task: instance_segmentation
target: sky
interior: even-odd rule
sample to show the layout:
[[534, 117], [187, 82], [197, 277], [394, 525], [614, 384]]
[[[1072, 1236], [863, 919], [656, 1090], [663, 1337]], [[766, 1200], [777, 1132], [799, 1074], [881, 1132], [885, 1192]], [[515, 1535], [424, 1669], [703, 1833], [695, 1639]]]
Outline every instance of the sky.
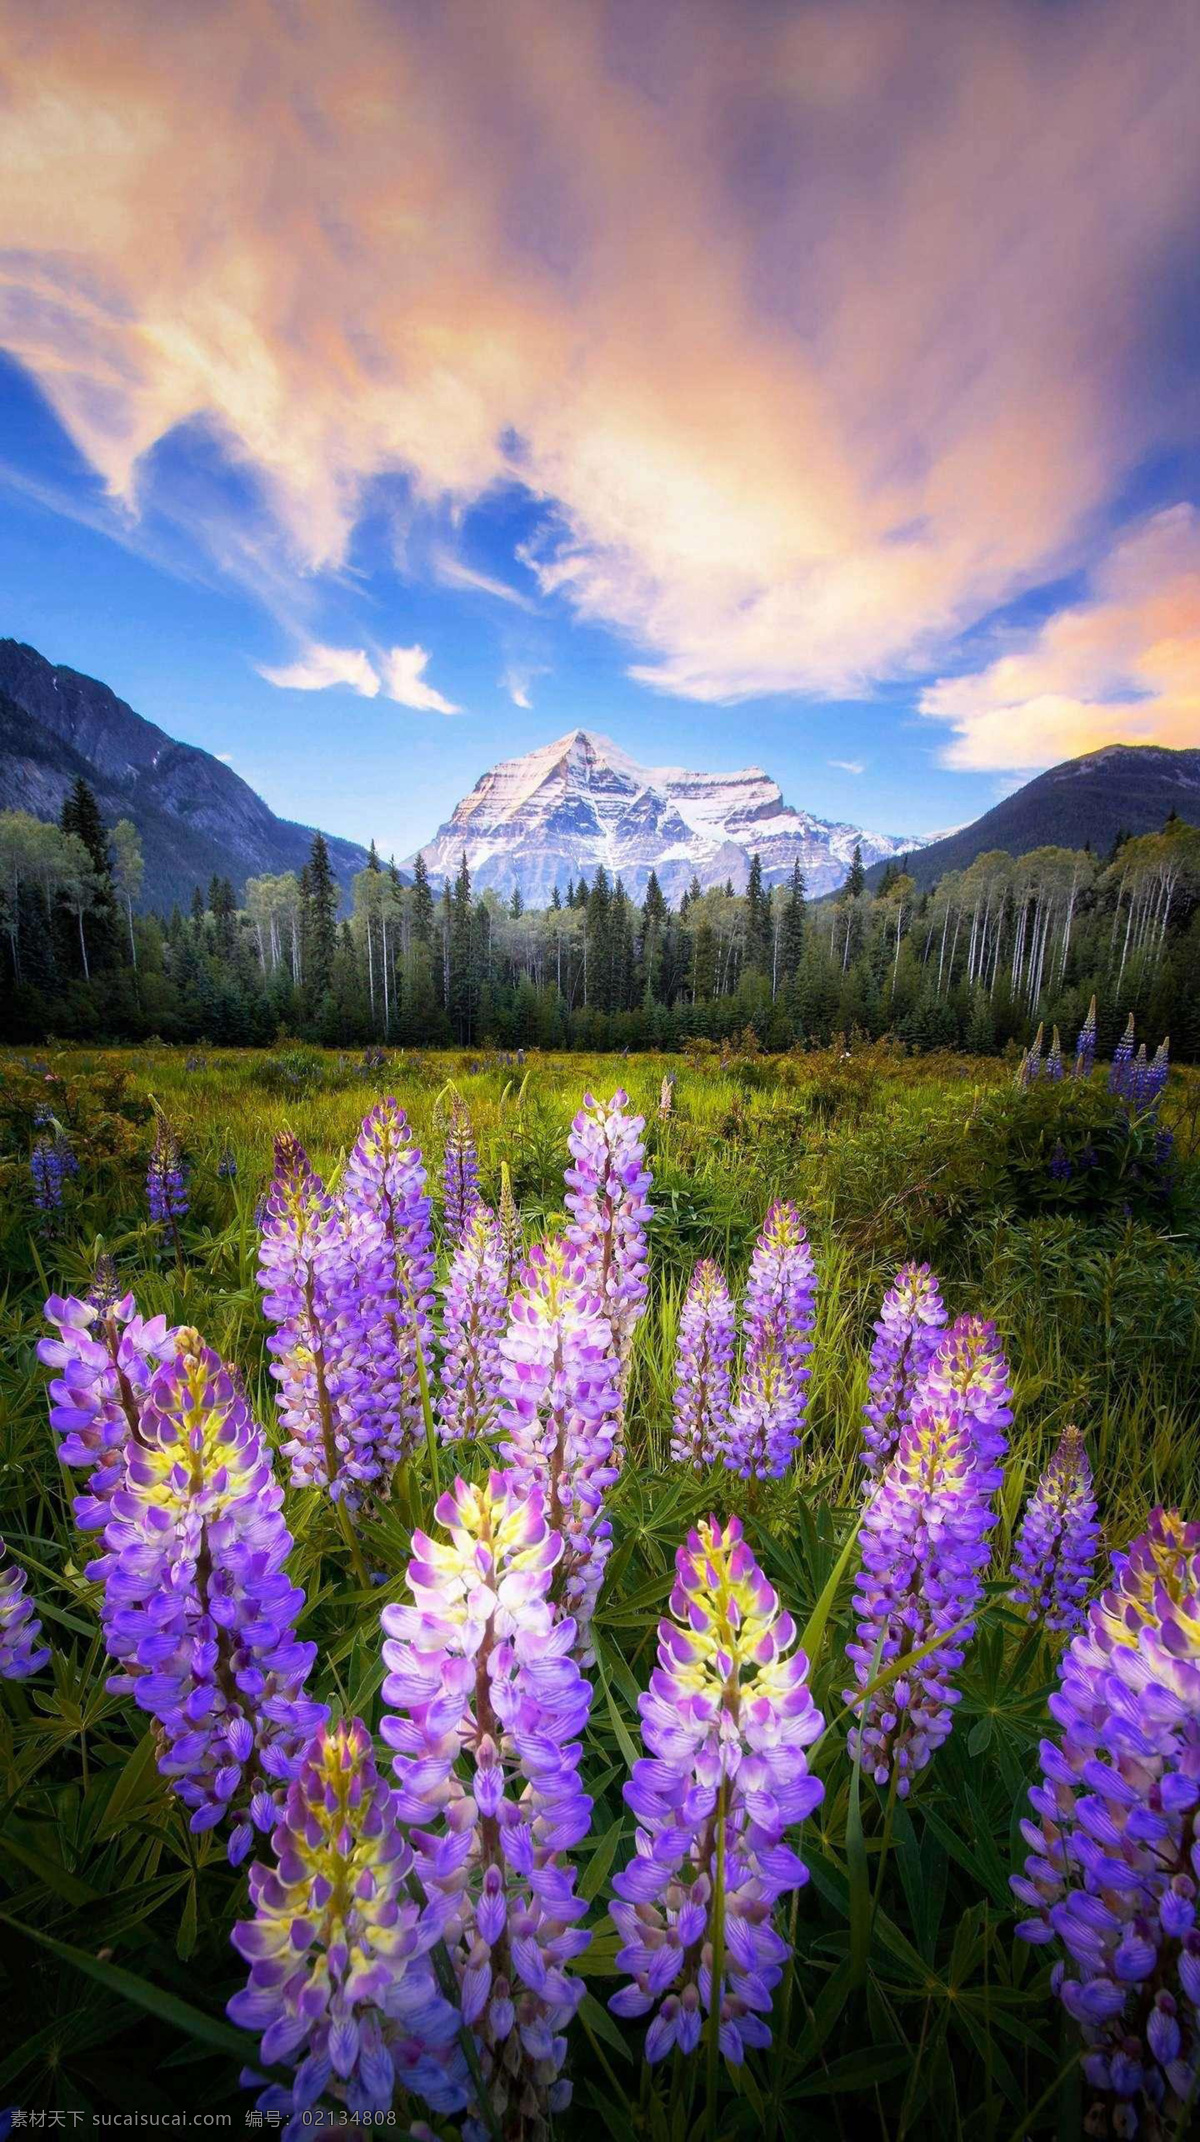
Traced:
[[280, 812], [406, 856], [490, 765], [585, 725], [649, 764], [768, 768], [792, 804], [881, 831], [921, 834], [966, 822], [1042, 767], [1114, 740], [1200, 745], [1200, 13], [1192, 0], [576, 0], [145, 0], [0, 0], [0, 629], [105, 682], [170, 733], [221, 755]]

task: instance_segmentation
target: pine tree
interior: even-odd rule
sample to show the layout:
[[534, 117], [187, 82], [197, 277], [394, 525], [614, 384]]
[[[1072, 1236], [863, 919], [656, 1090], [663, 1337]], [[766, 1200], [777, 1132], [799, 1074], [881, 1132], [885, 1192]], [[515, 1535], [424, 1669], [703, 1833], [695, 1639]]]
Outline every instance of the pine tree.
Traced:
[[770, 973], [770, 918], [769, 895], [764, 893], [761, 859], [757, 851], [751, 859], [747, 889], [747, 919], [745, 961], [748, 968], [763, 976]]
[[511, 919], [516, 920], [520, 918], [524, 911], [524, 902], [519, 883], [514, 886], [510, 901], [509, 912]]
[[89, 971], [117, 964], [119, 937], [108, 834], [94, 792], [82, 775], [75, 780], [62, 805], [60, 824], [63, 834], [76, 836], [84, 845], [93, 875], [88, 906], [79, 930], [81, 954]]
[[456, 1036], [461, 1044], [472, 1040], [474, 1013], [477, 999], [478, 979], [475, 971], [470, 872], [464, 850], [454, 886], [451, 907], [450, 942], [450, 1010]]
[[783, 976], [790, 982], [794, 981], [799, 969], [804, 947], [805, 921], [805, 885], [801, 865], [797, 861], [793, 867], [792, 877], [784, 909], [781, 948], [781, 964]]
[[314, 837], [309, 859], [302, 880], [307, 879], [301, 922], [303, 993], [305, 1009], [310, 1020], [320, 1015], [325, 997], [331, 992], [337, 937], [338, 890], [324, 837], [318, 832]]
[[854, 848], [849, 872], [845, 882], [844, 891], [850, 898], [856, 898], [863, 892], [865, 885], [865, 869], [863, 864], [860, 845], [856, 843]]
[[434, 901], [423, 853], [418, 851], [414, 865], [411, 909], [413, 937], [417, 943], [427, 948], [432, 947], [434, 928]]

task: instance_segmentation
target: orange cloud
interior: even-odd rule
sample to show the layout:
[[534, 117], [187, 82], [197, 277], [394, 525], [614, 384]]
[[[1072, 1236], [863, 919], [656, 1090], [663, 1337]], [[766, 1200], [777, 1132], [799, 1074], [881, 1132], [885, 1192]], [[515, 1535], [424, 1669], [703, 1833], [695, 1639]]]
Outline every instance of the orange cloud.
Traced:
[[90, 13], [69, 0], [0, 0], [5, 179], [0, 195], [0, 341], [27, 366], [115, 497], [134, 507], [155, 481], [151, 449], [182, 422], [203, 417], [261, 486], [280, 569], [301, 575], [343, 565], [371, 482], [402, 473], [414, 513], [456, 521], [497, 482], [519, 479], [546, 507], [530, 557], [544, 590], [628, 637], [645, 684], [706, 701], [781, 690], [839, 693], [933, 662], [958, 629], [1039, 576], [1074, 563], [1087, 519], [1139, 457], [1182, 425], [1168, 368], [1156, 369], [1165, 288], [1195, 235], [1200, 163], [1192, 0], [1052, 8], [891, 0], [756, 9], [701, 0], [672, 15], [591, 0], [412, 6], [345, 0], [336, 9], [226, 0], [184, 8], [130, 0]]
[[1200, 514], [1192, 506], [1178, 506], [1157, 514], [1118, 543], [1095, 577], [1092, 598], [1049, 619], [1022, 650], [1001, 657], [978, 674], [940, 682], [922, 694], [921, 712], [953, 728], [955, 738], [943, 754], [945, 763], [961, 768], [1013, 770], [1044, 766], [1118, 740], [1178, 746], [1200, 746]]

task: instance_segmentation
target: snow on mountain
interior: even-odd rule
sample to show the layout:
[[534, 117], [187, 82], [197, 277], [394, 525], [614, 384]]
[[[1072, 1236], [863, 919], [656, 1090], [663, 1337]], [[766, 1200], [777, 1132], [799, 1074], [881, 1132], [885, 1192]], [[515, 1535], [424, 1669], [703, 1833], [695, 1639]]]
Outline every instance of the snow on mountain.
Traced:
[[730, 880], [744, 890], [752, 854], [759, 853], [767, 884], [788, 880], [798, 860], [811, 896], [834, 890], [847, 874], [856, 842], [866, 865], [917, 848], [922, 842], [822, 820], [784, 803], [779, 786], [758, 766], [726, 775], [641, 766], [604, 736], [578, 729], [519, 758], [503, 762], [484, 775], [421, 852], [435, 882], [455, 875], [465, 851], [474, 886], [508, 895], [518, 886], [526, 905], [546, 905], [556, 883], [562, 891], [582, 873], [590, 882], [599, 864], [639, 900], [653, 869], [668, 900], [676, 902], [695, 874], [704, 888]]

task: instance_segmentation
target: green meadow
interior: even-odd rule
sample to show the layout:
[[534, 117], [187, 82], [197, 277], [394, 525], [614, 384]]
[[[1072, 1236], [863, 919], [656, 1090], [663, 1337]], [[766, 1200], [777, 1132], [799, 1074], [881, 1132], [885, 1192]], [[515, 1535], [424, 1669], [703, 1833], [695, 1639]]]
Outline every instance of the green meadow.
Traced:
[[[1173, 1069], [1158, 1123], [1175, 1134], [1170, 1158], [1109, 1099], [1103, 1075], [1018, 1091], [1012, 1061], [908, 1053], [880, 1043], [789, 1055], [500, 1056], [465, 1052], [66, 1050], [0, 1056], [0, 1532], [28, 1576], [54, 1659], [31, 1681], [0, 1685], [0, 1994], [6, 2019], [0, 2107], [227, 2112], [240, 2133], [249, 2103], [237, 2075], [256, 2048], [224, 2015], [245, 1970], [228, 1943], [246, 1888], [215, 1835], [194, 1835], [155, 1767], [154, 1735], [133, 1703], [108, 1694], [89, 1552], [70, 1515], [78, 1481], [57, 1463], [36, 1347], [47, 1293], [84, 1293], [103, 1249], [144, 1313], [195, 1326], [242, 1373], [258, 1419], [279, 1440], [256, 1279], [256, 1208], [268, 1185], [273, 1135], [289, 1128], [333, 1181], [372, 1103], [393, 1093], [407, 1112], [437, 1188], [449, 1090], [469, 1108], [490, 1203], [507, 1162], [528, 1242], [562, 1224], [566, 1131], [585, 1091], [626, 1090], [645, 1123], [651, 1169], [650, 1302], [636, 1337], [623, 1472], [608, 1501], [616, 1539], [595, 1623], [597, 1658], [583, 1769], [596, 1812], [579, 1860], [593, 1941], [580, 1966], [589, 1988], [570, 2040], [575, 2099], [561, 2132], [674, 2142], [720, 2138], [970, 2136], [973, 2142], [1081, 2134], [1086, 2106], [1077, 2035], [1048, 1991], [1050, 1955], [1015, 1942], [1009, 1876], [1025, 1856], [1019, 1833], [1062, 1643], [1030, 1631], [1006, 1594], [1011, 1541], [1025, 1500], [1069, 1421], [1085, 1433], [1108, 1548], [1121, 1547], [1160, 1502], [1200, 1515], [1200, 1072]], [[786, 1915], [795, 1950], [775, 1998], [774, 2045], [737, 2068], [642, 2062], [639, 2032], [605, 2007], [618, 1982], [606, 1884], [632, 1850], [633, 1820], [621, 1800], [678, 1545], [708, 1512], [740, 1514], [756, 1556], [806, 1636], [814, 1695], [829, 1725], [815, 1759], [826, 1797], [796, 1842], [811, 1877]], [[848, 1760], [843, 1707], [871, 1324], [898, 1264], [912, 1257], [933, 1265], [951, 1318], [969, 1310], [995, 1320], [1013, 1371], [1015, 1413], [984, 1611], [964, 1666], [953, 1732], [903, 1803], [892, 1803]], [[675, 1334], [691, 1267], [707, 1255], [739, 1286], [767, 1206], [781, 1195], [799, 1203], [815, 1253], [819, 1293], [807, 1423], [794, 1471], [779, 1484], [686, 1474], [669, 1460]], [[331, 1505], [319, 1492], [288, 1489], [286, 1507], [320, 1698], [377, 1725], [382, 1677], [378, 1610], [401, 1595], [410, 1539], [454, 1471], [447, 1450], [413, 1458], [360, 1531], [365, 1587]], [[157, 1106], [174, 1126], [188, 1164], [192, 1207], [176, 1241], [146, 1219], [145, 1174]], [[79, 1161], [59, 1214], [34, 1209], [28, 1155], [47, 1110]], [[453, 1456], [471, 1478], [487, 1470], [489, 1450], [469, 1444]]]

